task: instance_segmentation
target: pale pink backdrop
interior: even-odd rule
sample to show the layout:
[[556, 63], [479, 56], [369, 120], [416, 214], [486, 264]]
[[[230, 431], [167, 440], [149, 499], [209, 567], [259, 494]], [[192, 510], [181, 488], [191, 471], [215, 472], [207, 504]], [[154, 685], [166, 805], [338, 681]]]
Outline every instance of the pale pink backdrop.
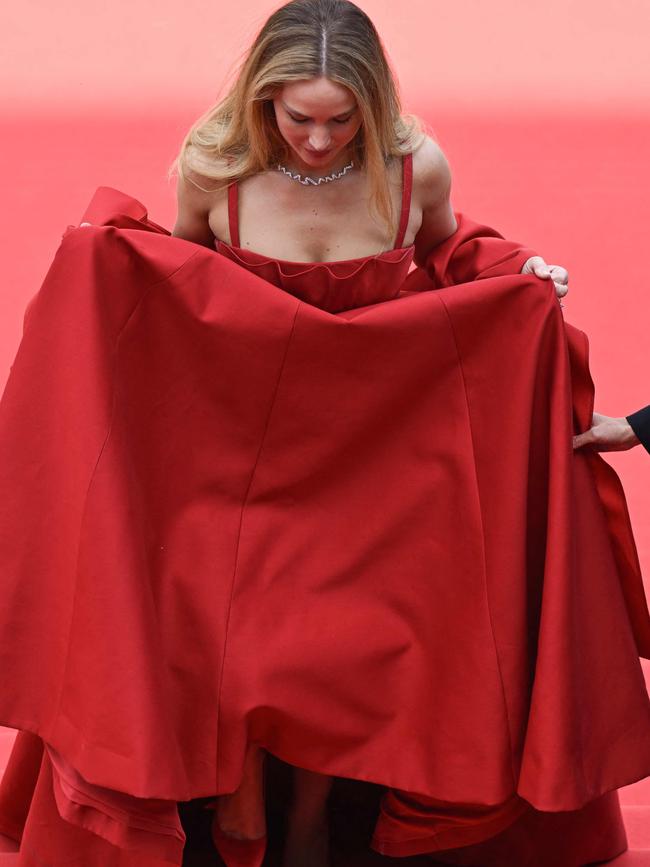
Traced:
[[[564, 317], [588, 333], [599, 411], [622, 416], [650, 403], [650, 313], [647, 241], [650, 230], [650, 66], [648, 62], [649, 0], [456, 0], [442, 4], [423, 0], [360, 0], [380, 31], [398, 77], [405, 109], [423, 115], [449, 158], [454, 176], [453, 206], [538, 250], [549, 263], [563, 264], [571, 273]], [[176, 194], [164, 175], [188, 127], [223, 91], [225, 79], [275, 4], [258, 0], [215, 2], [148, 0], [108, 3], [103, 0], [28, 0], [18, 4], [4, 0], [0, 13], [0, 137], [4, 153], [0, 236], [3, 242], [3, 283], [0, 295], [0, 389], [4, 384], [19, 341], [25, 303], [38, 288], [66, 225], [76, 222], [97, 185], [115, 186], [145, 202], [154, 221], [173, 227]], [[608, 456], [625, 485], [646, 581], [650, 586], [650, 456], [641, 447]]]

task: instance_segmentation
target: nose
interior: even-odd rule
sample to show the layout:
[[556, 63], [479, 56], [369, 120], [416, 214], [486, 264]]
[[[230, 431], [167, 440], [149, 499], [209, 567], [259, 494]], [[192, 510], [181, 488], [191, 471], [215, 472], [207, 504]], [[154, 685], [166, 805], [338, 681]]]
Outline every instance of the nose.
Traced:
[[324, 151], [329, 148], [331, 141], [330, 135], [327, 129], [321, 130], [313, 130], [309, 137], [309, 147], [315, 151]]

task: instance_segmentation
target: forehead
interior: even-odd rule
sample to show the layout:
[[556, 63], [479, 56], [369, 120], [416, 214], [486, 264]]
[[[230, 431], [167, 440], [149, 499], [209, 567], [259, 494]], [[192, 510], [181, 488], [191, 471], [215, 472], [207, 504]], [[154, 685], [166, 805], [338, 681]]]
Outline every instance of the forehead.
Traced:
[[307, 116], [330, 115], [336, 115], [345, 113], [356, 107], [356, 100], [353, 93], [346, 87], [325, 77], [321, 77], [285, 83], [277, 96], [292, 109]]

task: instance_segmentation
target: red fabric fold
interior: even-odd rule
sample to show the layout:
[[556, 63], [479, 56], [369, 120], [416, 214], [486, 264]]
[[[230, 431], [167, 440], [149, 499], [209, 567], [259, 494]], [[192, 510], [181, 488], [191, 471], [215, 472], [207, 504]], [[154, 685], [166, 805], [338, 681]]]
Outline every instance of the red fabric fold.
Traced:
[[[406, 285], [410, 291], [423, 291], [491, 277], [520, 273], [524, 264], [536, 251], [515, 241], [506, 240], [495, 229], [472, 220], [462, 213], [456, 212], [458, 230], [429, 254], [424, 268], [412, 273]], [[584, 450], [606, 519], [608, 531], [639, 654], [643, 658], [650, 659], [650, 620], [638, 556], [623, 488], [613, 468], [592, 447]], [[591, 426], [594, 408], [595, 388], [589, 369], [589, 345], [587, 335], [571, 324], [565, 322], [566, 338], [570, 364], [574, 433], [581, 433]]]
[[[0, 722], [36, 734], [47, 746], [39, 780], [41, 801], [87, 835], [151, 859], [180, 863], [176, 802], [231, 791], [240, 783], [246, 743], [254, 739], [287, 763], [387, 786], [375, 829], [375, 843], [401, 855], [492, 839], [541, 812], [575, 812], [576, 827], [599, 798], [650, 773], [650, 706], [638, 656], [648, 656], [649, 616], [623, 491], [602, 457], [572, 450], [571, 436], [592, 410], [585, 335], [563, 321], [551, 282], [518, 273], [532, 251], [459, 214], [459, 230], [408, 276], [396, 298], [334, 313], [284, 292], [215, 252], [175, 237], [149, 220], [143, 204], [103, 186], [82, 218], [94, 226], [68, 230], [25, 320], [24, 333], [0, 406], [0, 665], [8, 674], [0, 699]], [[611, 796], [608, 803], [610, 852], [620, 812]], [[88, 847], [85, 866], [104, 863]]]

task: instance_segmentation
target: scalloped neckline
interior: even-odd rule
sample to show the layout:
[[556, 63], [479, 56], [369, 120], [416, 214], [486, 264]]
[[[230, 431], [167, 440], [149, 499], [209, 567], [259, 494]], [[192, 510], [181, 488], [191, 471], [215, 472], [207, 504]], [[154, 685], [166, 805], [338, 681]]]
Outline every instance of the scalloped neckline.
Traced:
[[289, 260], [268, 256], [249, 249], [236, 245], [230, 244], [215, 237], [215, 247], [221, 244], [235, 251], [241, 251], [263, 259], [265, 263], [270, 262], [274, 262], [280, 265], [313, 266], [327, 266], [357, 263], [367, 260], [377, 259], [388, 254], [399, 253], [406, 254], [407, 251], [415, 248], [415, 243], [399, 248], [394, 248], [365, 256], [336, 260], [305, 261], [295, 260]]

